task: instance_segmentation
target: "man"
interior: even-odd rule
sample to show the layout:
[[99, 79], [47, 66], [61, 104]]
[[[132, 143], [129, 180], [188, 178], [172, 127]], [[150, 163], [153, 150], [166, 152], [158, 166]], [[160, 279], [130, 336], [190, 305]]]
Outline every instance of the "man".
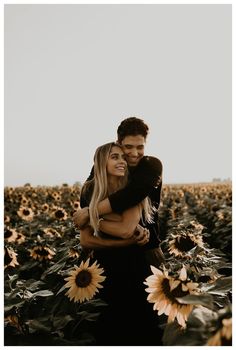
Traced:
[[[125, 154], [127, 163], [129, 168], [129, 181], [127, 186], [123, 189], [118, 191], [99, 203], [98, 208], [98, 212], [100, 216], [113, 212], [120, 213], [127, 209], [136, 205], [141, 202], [144, 198], [148, 196], [156, 210], [154, 217], [153, 223], [141, 223], [149, 230], [150, 234], [149, 242], [144, 246], [148, 253], [148, 258], [150, 258], [150, 263], [158, 266], [163, 260], [163, 255], [159, 247], [160, 240], [159, 235], [158, 213], [157, 212], [160, 202], [162, 183], [162, 164], [160, 160], [154, 157], [144, 156], [144, 149], [149, 129], [142, 119], [131, 117], [122, 121], [117, 130], [118, 142], [122, 147]], [[77, 211], [74, 215], [74, 223], [79, 228], [85, 227], [89, 220], [89, 211], [87, 207]], [[92, 170], [89, 179], [93, 178], [93, 168]]]

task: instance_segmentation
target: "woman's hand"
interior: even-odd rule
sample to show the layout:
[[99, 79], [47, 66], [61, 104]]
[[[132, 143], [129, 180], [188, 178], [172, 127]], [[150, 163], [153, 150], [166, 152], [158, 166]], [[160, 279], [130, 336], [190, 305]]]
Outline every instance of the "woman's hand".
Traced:
[[145, 228], [138, 224], [136, 228], [132, 238], [134, 239], [136, 244], [141, 246], [147, 244], [149, 242], [150, 234], [149, 230], [146, 228]]

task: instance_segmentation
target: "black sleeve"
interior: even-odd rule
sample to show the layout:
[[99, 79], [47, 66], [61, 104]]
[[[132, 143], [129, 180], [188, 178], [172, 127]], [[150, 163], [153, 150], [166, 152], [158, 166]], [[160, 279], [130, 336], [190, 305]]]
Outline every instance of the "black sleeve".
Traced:
[[123, 189], [116, 192], [112, 194], [108, 197], [110, 202], [111, 207], [114, 212], [122, 212], [127, 209], [136, 205], [152, 192], [153, 187], [157, 188], [161, 186], [162, 180], [162, 164], [160, 160], [154, 157], [148, 157], [146, 156], [142, 158], [132, 174], [131, 179], [127, 186]]
[[94, 177], [94, 166], [93, 166], [90, 172], [90, 174], [86, 181], [89, 181], [93, 179]]
[[89, 186], [85, 187], [82, 187], [80, 198], [80, 207], [83, 208], [89, 206], [89, 205], [91, 198], [93, 189], [93, 185], [90, 180], [90, 182]]
[[[82, 187], [80, 198], [80, 206], [81, 208], [89, 206], [90, 199], [91, 195], [91, 190], [87, 188], [86, 192], [84, 187]], [[86, 181], [85, 183], [87, 182], [91, 182], [91, 181], [94, 177], [94, 166], [93, 166], [90, 172], [89, 176]]]

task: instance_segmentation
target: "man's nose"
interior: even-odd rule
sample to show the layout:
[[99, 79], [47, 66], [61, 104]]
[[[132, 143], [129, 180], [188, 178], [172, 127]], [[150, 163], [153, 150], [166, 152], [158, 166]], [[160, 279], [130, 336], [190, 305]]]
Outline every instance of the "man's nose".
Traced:
[[136, 148], [134, 148], [133, 150], [132, 148], [130, 155], [133, 156], [138, 156], [138, 152]]

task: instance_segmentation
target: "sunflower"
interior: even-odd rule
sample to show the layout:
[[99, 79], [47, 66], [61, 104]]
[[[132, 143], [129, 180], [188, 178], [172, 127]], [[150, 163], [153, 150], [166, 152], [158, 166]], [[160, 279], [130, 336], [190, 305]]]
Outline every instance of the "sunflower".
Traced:
[[53, 197], [55, 201], [60, 201], [61, 199], [61, 194], [55, 191], [55, 192], [52, 193], [52, 197]]
[[89, 258], [85, 262], [82, 261], [79, 267], [75, 266], [75, 269], [70, 272], [70, 276], [64, 279], [68, 281], [65, 285], [66, 288], [69, 288], [65, 295], [67, 295], [70, 300], [74, 300], [74, 302], [83, 302], [84, 300], [88, 300], [92, 299], [96, 292], [98, 292], [98, 288], [104, 287], [99, 283], [104, 281], [106, 277], [101, 275], [105, 271], [101, 268], [99, 268], [99, 263], [97, 266], [97, 260], [89, 267]]
[[17, 252], [16, 254], [11, 248], [4, 248], [4, 269], [10, 266], [13, 267], [14, 267], [19, 264], [16, 257], [17, 256]]
[[29, 201], [24, 195], [21, 197], [21, 201], [20, 201], [22, 206], [25, 207], [29, 205]]
[[46, 260], [51, 260], [55, 254], [55, 252], [48, 247], [46, 246], [37, 245], [39, 246], [36, 246], [32, 249], [30, 251], [30, 256], [34, 257], [33, 258], [33, 259], [41, 261]]
[[172, 322], [176, 318], [178, 323], [185, 328], [187, 319], [193, 308], [193, 305], [179, 303], [177, 299], [185, 296], [191, 294], [196, 294], [197, 292], [196, 287], [197, 289], [198, 284], [187, 280], [187, 272], [185, 266], [180, 270], [178, 278], [175, 278], [168, 275], [168, 271], [164, 268], [164, 272], [160, 270], [151, 265], [151, 269], [154, 274], [146, 278], [144, 284], [149, 287], [145, 289], [149, 294], [147, 299], [150, 303], [154, 303], [153, 309], [158, 311], [158, 315], [164, 314], [168, 316], [168, 323]]
[[27, 207], [25, 207], [21, 206], [17, 212], [18, 216], [22, 218], [23, 220], [28, 221], [32, 221], [32, 220], [34, 216], [34, 214], [31, 208]]
[[51, 237], [61, 237], [61, 234], [56, 230], [52, 228], [46, 228], [42, 230], [44, 231], [43, 232], [47, 235]]
[[49, 205], [46, 203], [44, 203], [41, 207], [42, 211], [46, 213], [49, 211]]
[[10, 217], [8, 215], [4, 215], [4, 224], [6, 224], [10, 222]]
[[170, 254], [174, 254], [176, 256], [185, 257], [187, 256], [189, 251], [194, 248], [198, 246], [203, 248], [203, 243], [202, 236], [199, 234], [195, 234], [191, 232], [187, 231], [182, 231], [182, 230], [176, 234], [171, 234], [171, 238], [172, 238], [168, 243], [169, 247], [168, 250]]
[[73, 207], [76, 211], [77, 210], [80, 208], [80, 201], [76, 201], [73, 203]]
[[8, 227], [6, 227], [6, 230], [4, 232], [4, 239], [8, 242], [15, 242], [17, 238], [18, 234], [16, 230], [15, 229], [11, 229]]
[[5, 322], [16, 328], [20, 331], [22, 331], [22, 328], [21, 323], [19, 318], [16, 314], [12, 314], [5, 317]]
[[57, 207], [56, 207], [53, 212], [53, 217], [61, 221], [64, 220], [65, 220], [69, 217], [68, 216], [66, 212], [63, 208]]
[[232, 318], [225, 318], [220, 322], [222, 322], [221, 327], [213, 336], [209, 338], [206, 345], [211, 346], [217, 346], [232, 345]]
[[17, 244], [21, 244], [25, 242], [25, 238], [26, 239], [24, 234], [22, 233], [18, 233], [18, 235], [16, 241]]
[[69, 251], [69, 257], [73, 258], [77, 258], [81, 255], [80, 254], [79, 250], [78, 250], [74, 248], [70, 248]]

